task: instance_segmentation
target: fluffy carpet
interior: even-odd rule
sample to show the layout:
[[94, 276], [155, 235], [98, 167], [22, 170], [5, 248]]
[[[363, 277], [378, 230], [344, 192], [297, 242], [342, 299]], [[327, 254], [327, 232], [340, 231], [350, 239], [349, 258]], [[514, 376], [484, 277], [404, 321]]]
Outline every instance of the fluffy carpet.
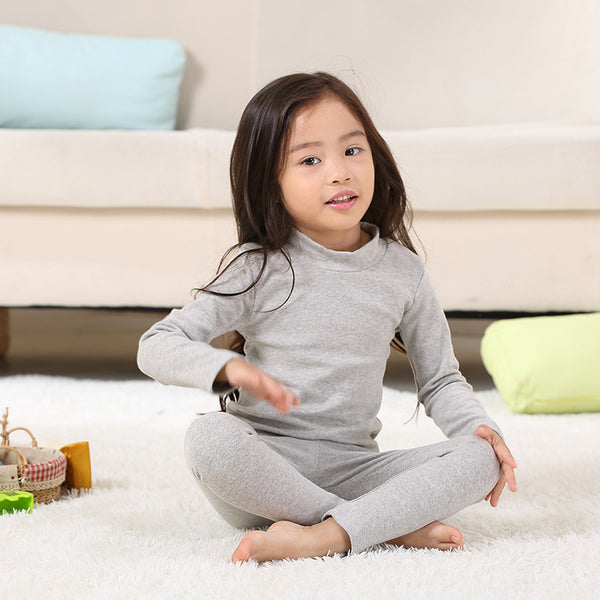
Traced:
[[[33, 376], [17, 376], [0, 379], [0, 407], [10, 406], [10, 425], [30, 427], [39, 439], [63, 444], [87, 439], [91, 447], [94, 485], [92, 492], [64, 496], [54, 504], [37, 506], [32, 513], [6, 514], [0, 517], [0, 557], [2, 598], [26, 596], [45, 599], [142, 598], [278, 598], [355, 599], [374, 598], [600, 598], [600, 414], [530, 416], [510, 414], [495, 390], [479, 393], [480, 400], [503, 429], [518, 462], [518, 494], [505, 492], [496, 510], [484, 503], [468, 508], [447, 521], [463, 531], [466, 550], [455, 552], [379, 548], [346, 557], [233, 566], [228, 559], [243, 533], [222, 522], [203, 498], [186, 469], [182, 454], [182, 436], [195, 413], [216, 409], [216, 399], [195, 390], [170, 388], [148, 381], [114, 382]], [[416, 396], [386, 389], [381, 417], [385, 426], [379, 438], [382, 449], [425, 444], [442, 438], [438, 430], [423, 414], [410, 422]]]

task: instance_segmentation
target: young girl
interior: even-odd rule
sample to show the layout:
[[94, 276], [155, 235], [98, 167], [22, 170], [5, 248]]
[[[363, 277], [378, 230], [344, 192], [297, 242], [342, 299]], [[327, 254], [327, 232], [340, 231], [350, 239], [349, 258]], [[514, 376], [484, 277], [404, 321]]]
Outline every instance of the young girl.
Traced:
[[[494, 507], [506, 483], [515, 492], [515, 463], [494, 422], [490, 420], [458, 370], [445, 317], [408, 235], [409, 210], [402, 181], [389, 149], [351, 88], [327, 73], [289, 75], [275, 80], [255, 95], [243, 113], [231, 156], [231, 181], [239, 241], [235, 256], [188, 306], [172, 312], [142, 336], [137, 360], [142, 371], [165, 384], [196, 387], [217, 393], [238, 392], [223, 412], [204, 414], [191, 425], [185, 439], [186, 460], [195, 478], [215, 510], [233, 526], [248, 529], [232, 556], [233, 562], [324, 556], [332, 553], [357, 552], [379, 543], [448, 550], [463, 547], [460, 531], [438, 521], [486, 497]], [[382, 381], [392, 339], [400, 336], [414, 372], [419, 401], [449, 439], [444, 442], [414, 449], [380, 452], [375, 440], [381, 426], [377, 417], [382, 395]], [[210, 340], [234, 329], [243, 343], [243, 354], [209, 346]]]

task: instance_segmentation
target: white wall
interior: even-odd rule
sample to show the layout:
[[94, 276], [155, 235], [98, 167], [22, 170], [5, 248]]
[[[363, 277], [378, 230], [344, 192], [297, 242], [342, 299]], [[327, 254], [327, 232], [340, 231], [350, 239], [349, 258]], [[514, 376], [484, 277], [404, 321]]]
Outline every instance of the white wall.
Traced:
[[187, 61], [181, 92], [177, 128], [196, 126], [235, 129], [243, 106], [253, 87], [254, 76], [257, 1], [231, 0], [0, 0], [0, 23], [45, 28], [63, 32], [142, 37], [166, 37], [178, 40], [187, 51]]
[[290, 3], [277, 0], [263, 0], [259, 23], [258, 85], [292, 69], [355, 69], [358, 83], [380, 128], [391, 129], [472, 125], [583, 117], [600, 118], [600, 2], [593, 0], [408, 0], [397, 1], [331, 0], [320, 3], [318, 10], [295, 10], [293, 27], [285, 24], [290, 18]]
[[327, 69], [339, 74], [357, 88], [381, 129], [457, 126], [562, 119], [600, 120], [600, 2], [594, 0], [332, 0], [311, 3], [283, 0], [107, 0], [95, 3], [78, 0], [0, 0], [0, 22], [39, 27], [68, 32], [177, 38], [189, 52], [183, 86], [178, 128], [196, 126], [235, 129], [243, 106], [258, 88], [274, 77], [295, 70]]

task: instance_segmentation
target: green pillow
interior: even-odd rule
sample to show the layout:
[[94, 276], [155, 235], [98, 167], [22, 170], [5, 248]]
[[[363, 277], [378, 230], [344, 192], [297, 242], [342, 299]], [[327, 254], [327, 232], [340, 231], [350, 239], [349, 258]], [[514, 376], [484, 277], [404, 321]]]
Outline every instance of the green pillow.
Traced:
[[495, 321], [486, 329], [481, 345], [481, 353], [484, 364], [504, 400], [513, 411], [527, 413], [551, 413], [600, 411], [600, 313], [561, 316], [522, 318]]
[[185, 52], [177, 41], [163, 39], [143, 39], [67, 34], [12, 26], [0, 25], [0, 128], [76, 129], [116, 129], [165, 130], [174, 129], [180, 83], [185, 62]]

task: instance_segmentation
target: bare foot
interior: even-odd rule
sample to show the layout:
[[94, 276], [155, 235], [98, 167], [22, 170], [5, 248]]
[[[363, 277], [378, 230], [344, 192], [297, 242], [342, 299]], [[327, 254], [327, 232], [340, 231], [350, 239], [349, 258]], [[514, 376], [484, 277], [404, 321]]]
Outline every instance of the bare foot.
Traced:
[[409, 548], [426, 548], [444, 550], [455, 550], [463, 548], [463, 541], [461, 532], [455, 528], [444, 524], [438, 521], [435, 521], [416, 531], [386, 542], [391, 545], [402, 546]]
[[287, 521], [279, 521], [270, 526], [266, 531], [254, 530], [245, 534], [232, 556], [232, 562], [237, 563], [252, 560], [263, 562], [288, 558], [292, 559], [327, 556], [331, 554], [347, 552], [350, 548], [350, 541], [344, 529], [331, 517], [313, 526], [303, 526]]

